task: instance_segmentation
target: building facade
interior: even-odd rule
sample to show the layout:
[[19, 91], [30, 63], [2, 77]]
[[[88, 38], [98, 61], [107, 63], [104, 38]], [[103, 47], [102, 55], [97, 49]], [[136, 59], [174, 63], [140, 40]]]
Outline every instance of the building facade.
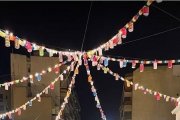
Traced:
[[[121, 120], [175, 120], [175, 116], [170, 113], [174, 109], [175, 105], [174, 104], [170, 102], [166, 102], [163, 100], [158, 101], [151, 95], [144, 95], [140, 90], [134, 91], [133, 88], [127, 88], [125, 83], [121, 103], [120, 111], [121, 115]], [[158, 70], [155, 70], [151, 67], [145, 67], [145, 71], [143, 72], [139, 72], [139, 69], [137, 69], [130, 75], [134, 83], [138, 83], [146, 87], [159, 92], [166, 94], [170, 96], [178, 97], [180, 93], [180, 66], [178, 65], [174, 65], [172, 69], [167, 68], [167, 66], [158, 66]], [[132, 101], [128, 104], [127, 101]], [[129, 76], [126, 78], [129, 79]], [[126, 103], [127, 104], [129, 105], [127, 107]]]
[[[132, 120], [132, 88], [133, 90], [132, 86], [128, 87], [125, 85], [123, 85], [123, 88], [121, 100], [120, 113], [120, 120]], [[133, 81], [133, 74], [131, 73], [129, 74], [127, 74], [126, 77], [128, 80]]]
[[[59, 110], [68, 89], [68, 86], [71, 79], [69, 78], [65, 80], [60, 82], [60, 81], [56, 82], [53, 92], [49, 90], [49, 94], [47, 95], [42, 95], [42, 101], [40, 102], [37, 101], [33, 103], [32, 108], [27, 108], [26, 112], [25, 110], [21, 116], [15, 115], [14, 118], [16, 120], [55, 120], [55, 118]], [[37, 72], [42, 72], [40, 71], [45, 70], [49, 67], [52, 67], [59, 62], [57, 57], [42, 57], [32, 56], [29, 58], [23, 55], [13, 54], [11, 54], [11, 68], [12, 80], [19, 79], [23, 77], [23, 76], [27, 76], [31, 74], [35, 74]], [[23, 104], [30, 99], [40, 92], [53, 81], [59, 75], [52, 72], [46, 74], [42, 76], [42, 81], [36, 81], [35, 79], [33, 84], [32, 84], [28, 82], [22, 83], [12, 86], [11, 93], [11, 103], [11, 109], [13, 109]], [[66, 120], [80, 120], [80, 107], [77, 96], [75, 91], [73, 91], [69, 99], [69, 102], [66, 107], [63, 115], [63, 119]], [[64, 65], [60, 67], [60, 71], [62, 71], [67, 67]]]

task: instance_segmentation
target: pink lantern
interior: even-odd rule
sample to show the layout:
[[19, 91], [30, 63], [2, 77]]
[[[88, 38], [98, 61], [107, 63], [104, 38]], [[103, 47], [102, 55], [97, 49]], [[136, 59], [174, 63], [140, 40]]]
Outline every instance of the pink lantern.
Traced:
[[32, 52], [32, 46], [30, 42], [26, 41], [26, 43], [25, 48], [26, 48], [28, 52]]
[[149, 14], [149, 7], [148, 6], [144, 6], [143, 9], [143, 14], [144, 16], [148, 16]]
[[53, 90], [54, 90], [54, 83], [51, 83], [50, 85], [50, 89]]
[[127, 34], [127, 32], [126, 28], [123, 28], [119, 31], [121, 31], [122, 38], [126, 38]]
[[169, 60], [168, 63], [168, 68], [172, 68], [173, 66], [172, 60]]
[[143, 72], [144, 70], [144, 63], [141, 63], [140, 66], [140, 72]]

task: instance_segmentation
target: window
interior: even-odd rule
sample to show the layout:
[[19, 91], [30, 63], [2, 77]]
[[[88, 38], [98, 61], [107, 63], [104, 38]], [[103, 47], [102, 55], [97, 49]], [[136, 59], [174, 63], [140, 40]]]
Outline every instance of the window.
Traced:
[[3, 94], [0, 94], [0, 102], [3, 102]]
[[132, 112], [124, 112], [124, 118], [127, 119], [132, 119]]

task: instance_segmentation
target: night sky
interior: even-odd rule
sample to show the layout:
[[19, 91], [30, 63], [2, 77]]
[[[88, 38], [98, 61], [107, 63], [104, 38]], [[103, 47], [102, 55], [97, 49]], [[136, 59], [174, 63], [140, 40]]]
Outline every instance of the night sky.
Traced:
[[[7, 29], [11, 31], [16, 35], [20, 37], [36, 43], [60, 50], [70, 49], [73, 50], [80, 50], [83, 38], [85, 28], [90, 5], [90, 2], [0, 2], [0, 29]], [[108, 52], [104, 52], [105, 55], [118, 56], [123, 56], [128, 58], [151, 59], [149, 60], [160, 59], [175, 59], [180, 58], [180, 33], [180, 16], [179, 12], [180, 8], [180, 2], [163, 2], [159, 4], [155, 2], [150, 8], [150, 14], [148, 17], [142, 16], [135, 24], [134, 32], [128, 33], [127, 38], [123, 40], [123, 44]], [[89, 50], [97, 47], [108, 40], [117, 33], [119, 29], [125, 25], [138, 11], [146, 2], [101, 2], [93, 1], [86, 37], [84, 44], [84, 50]], [[115, 81], [113, 76], [108, 75], [104, 75], [102, 71], [97, 72], [95, 68], [91, 67], [92, 73], [95, 83], [100, 101], [108, 120], [119, 120], [119, 111], [121, 95], [123, 83], [120, 81]], [[87, 81], [86, 71], [83, 65], [80, 69], [81, 73], [76, 80], [75, 89], [77, 91], [81, 107], [81, 116], [82, 120], [100, 120], [100, 115], [98, 110], [95, 106], [94, 98], [90, 90], [90, 86]], [[0, 64], [0, 81], [8, 80], [10, 72], [10, 52], [28, 55], [25, 49], [16, 50], [12, 47], [7, 49], [4, 45], [4, 40], [0, 37], [0, 51], [1, 55]], [[113, 70], [123, 76], [133, 70], [128, 68], [120, 69], [117, 63], [110, 62], [110, 68]], [[168, 32], [162, 32], [171, 29], [176, 29]], [[134, 42], [129, 42], [129, 41], [137, 40]], [[150, 36], [154, 34], [157, 35]]]

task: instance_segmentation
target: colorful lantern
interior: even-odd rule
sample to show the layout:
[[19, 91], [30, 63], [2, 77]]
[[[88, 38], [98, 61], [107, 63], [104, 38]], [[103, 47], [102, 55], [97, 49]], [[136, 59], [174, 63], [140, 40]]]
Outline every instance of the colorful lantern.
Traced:
[[10, 41], [9, 36], [10, 35], [6, 34], [5, 39], [5, 45], [6, 47], [10, 47]]
[[27, 41], [25, 47], [26, 48], [28, 52], [32, 52], [32, 47], [31, 43]]
[[133, 22], [129, 22], [128, 32], [129, 30], [129, 32], [133, 32], [134, 28], [134, 26]]
[[144, 63], [141, 63], [140, 66], [140, 72], [143, 72], [144, 70]]
[[143, 9], [143, 14], [144, 16], [148, 16], [149, 14], [149, 7], [148, 6], [144, 6]]
[[123, 28], [119, 31], [121, 31], [122, 38], [126, 38], [127, 34], [127, 32], [126, 28]]
[[17, 36], [14, 42], [15, 42], [15, 48], [18, 49], [20, 48], [19, 40]]
[[44, 56], [44, 47], [41, 46], [39, 49], [39, 54], [40, 56]]

